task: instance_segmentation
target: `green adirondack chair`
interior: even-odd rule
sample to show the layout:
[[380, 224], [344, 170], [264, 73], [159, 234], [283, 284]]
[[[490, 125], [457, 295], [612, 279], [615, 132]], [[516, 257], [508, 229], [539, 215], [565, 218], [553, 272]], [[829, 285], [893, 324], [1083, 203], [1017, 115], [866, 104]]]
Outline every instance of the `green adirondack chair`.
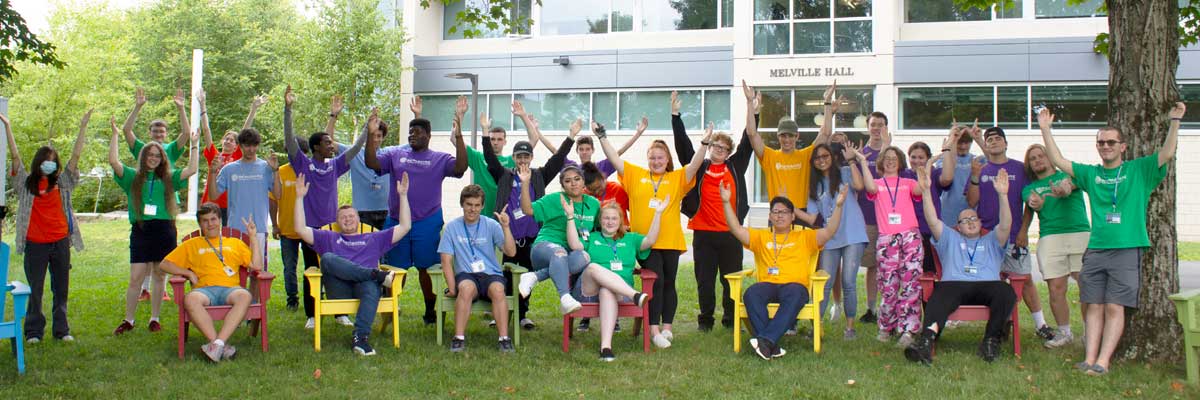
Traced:
[[1196, 318], [1196, 309], [1200, 302], [1200, 289], [1194, 289], [1174, 294], [1168, 297], [1175, 303], [1179, 321], [1183, 329], [1186, 359], [1187, 379], [1193, 385], [1200, 385], [1200, 337], [1200, 318]]

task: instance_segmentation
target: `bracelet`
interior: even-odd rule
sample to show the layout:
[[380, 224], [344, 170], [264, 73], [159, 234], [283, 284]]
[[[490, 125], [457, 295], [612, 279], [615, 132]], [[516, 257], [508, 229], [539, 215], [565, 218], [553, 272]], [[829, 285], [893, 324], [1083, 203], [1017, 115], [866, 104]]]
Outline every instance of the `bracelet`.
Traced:
[[701, 144], [703, 146], [710, 146], [711, 144], [711, 142], [702, 141]]
[[977, 179], [971, 179], [970, 182], [970, 184], [975, 185], [980, 185], [980, 181]]
[[337, 118], [338, 116], [338, 114], [334, 113], [330, 113], [329, 116], [333, 118]]
[[950, 152], [951, 150], [952, 149], [944, 148], [943, 147], [942, 152]]
[[831, 106], [832, 104], [832, 102], [826, 101], [822, 103], [824, 104], [822, 105], [827, 106]]
[[1182, 117], [1171, 117], [1170, 119], [1173, 121], [1182, 121]]

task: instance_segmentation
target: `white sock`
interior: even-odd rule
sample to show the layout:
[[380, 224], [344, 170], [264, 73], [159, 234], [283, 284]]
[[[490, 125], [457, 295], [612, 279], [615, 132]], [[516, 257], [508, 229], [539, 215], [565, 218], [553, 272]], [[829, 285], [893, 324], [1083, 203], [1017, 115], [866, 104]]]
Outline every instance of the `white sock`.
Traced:
[[1039, 328], [1043, 326], [1047, 325], [1043, 311], [1039, 311], [1034, 313], [1033, 311], [1032, 316], [1035, 323], [1035, 327]]
[[220, 346], [224, 346], [225, 344], [225, 342], [223, 340], [219, 339], [215, 339], [213, 342], [214, 345]]
[[460, 335], [456, 335], [452, 338], [460, 340], [465, 340], [465, 336]]
[[124, 321], [128, 322], [131, 325], [135, 325], [135, 320], [132, 319], [128, 319]]
[[149, 320], [152, 322], [156, 322], [156, 321], [160, 322], [159, 318], [157, 317], [153, 317]]
[[1060, 325], [1058, 328], [1060, 332], [1061, 333], [1065, 335], [1071, 335], [1071, 329], [1070, 325]]
[[498, 339], [498, 341], [510, 340], [511, 339], [507, 336], [500, 336]]

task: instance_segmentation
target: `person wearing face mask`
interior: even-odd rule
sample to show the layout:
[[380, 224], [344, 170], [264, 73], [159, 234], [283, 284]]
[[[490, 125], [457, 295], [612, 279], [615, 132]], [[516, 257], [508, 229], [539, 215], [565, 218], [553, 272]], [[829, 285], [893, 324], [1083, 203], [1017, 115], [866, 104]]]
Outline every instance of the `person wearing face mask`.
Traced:
[[[236, 142], [237, 131], [230, 130], [225, 132], [222, 138], [220, 150], [214, 145], [212, 133], [210, 129], [206, 103], [206, 93], [202, 91], [196, 96], [201, 110], [200, 119], [200, 126], [203, 132], [204, 140], [201, 151], [206, 161], [207, 169], [211, 170], [223, 168], [224, 166], [236, 161], [242, 157], [241, 151]], [[200, 204], [211, 202], [217, 205], [220, 209], [220, 213], [223, 224], [228, 224], [227, 213], [227, 193], [214, 199], [209, 199], [207, 195], [209, 185], [214, 185], [215, 181], [206, 180], [204, 191], [200, 200]], [[251, 128], [258, 109], [268, 101], [265, 95], [256, 97], [252, 100], [248, 114], [241, 129]]]
[[[729, 231], [721, 207], [719, 188], [722, 184], [732, 184], [738, 189], [732, 201], [738, 213], [738, 221], [743, 221], [749, 210], [744, 174], [754, 153], [748, 131], [744, 131], [735, 153], [731, 136], [724, 133], [715, 133], [708, 144], [710, 157], [702, 161], [694, 188], [688, 191], [681, 204], [681, 211], [689, 217], [688, 228], [694, 232], [692, 247], [695, 261], [694, 268], [699, 302], [698, 329], [703, 332], [711, 331], [714, 324], [715, 304], [714, 293], [715, 283], [719, 281], [722, 287], [721, 303], [723, 312], [722, 325], [728, 328], [733, 326], [734, 303], [730, 295], [729, 282], [721, 277], [727, 274], [738, 272], [742, 267], [742, 256], [741, 245]], [[671, 95], [672, 125], [676, 151], [682, 159], [693, 159], [695, 151], [680, 114], [681, 102], [678, 97], [678, 93], [673, 91]], [[747, 99], [747, 125], [756, 123], [756, 99]]]
[[[853, 186], [857, 190], [865, 190], [875, 210], [876, 221], [880, 235], [874, 250], [879, 264], [878, 290], [882, 295], [878, 319], [879, 332], [876, 339], [885, 343], [895, 336], [899, 337], [898, 346], [905, 347], [911, 344], [920, 326], [920, 288], [918, 279], [922, 271], [923, 249], [921, 243], [921, 237], [913, 203], [922, 199], [923, 190], [914, 179], [899, 177], [900, 172], [907, 167], [905, 155], [898, 147], [886, 147], [881, 153], [874, 173], [870, 168], [868, 159], [857, 147], [852, 147], [854, 159], [858, 162], [851, 164]], [[875, 171], [882, 177], [874, 179]]]
[[4, 125], [9, 151], [12, 157], [11, 171], [13, 175], [10, 185], [18, 200], [15, 229], [16, 237], [13, 243], [17, 253], [24, 255], [24, 272], [31, 290], [23, 329], [25, 338], [15, 338], [33, 344], [43, 340], [46, 321], [42, 308], [42, 303], [46, 278], [49, 273], [52, 296], [52, 333], [55, 338], [66, 341], [73, 341], [67, 316], [71, 262], [70, 248], [82, 252], [84, 245], [72, 205], [72, 192], [79, 180], [78, 164], [86, 142], [86, 129], [92, 113], [90, 108], [82, 118], [70, 159], [63, 165], [59, 154], [52, 146], [42, 146], [36, 152], [27, 171], [23, 163], [10, 120], [0, 113], [0, 122]]
[[115, 120], [110, 119], [112, 134], [109, 148], [108, 161], [113, 170], [115, 180], [129, 198], [128, 217], [131, 224], [130, 241], [130, 279], [125, 296], [125, 318], [114, 331], [114, 335], [120, 335], [134, 329], [136, 312], [141, 285], [147, 274], [152, 274], [151, 318], [148, 329], [153, 333], [162, 329], [159, 320], [164, 282], [164, 275], [158, 264], [176, 247], [176, 230], [174, 218], [178, 212], [178, 196], [176, 192], [186, 187], [186, 180], [196, 173], [198, 168], [198, 134], [193, 131], [188, 166], [182, 170], [171, 168], [166, 150], [157, 142], [150, 142], [142, 148], [137, 160], [137, 168], [128, 167], [121, 162], [118, 149], [119, 133]]
[[[532, 185], [522, 185], [520, 196], [521, 212], [526, 215], [531, 215], [542, 225], [536, 236], [530, 255], [533, 272], [528, 272], [521, 275], [518, 287], [521, 297], [528, 297], [536, 283], [551, 278], [560, 299], [560, 310], [564, 315], [578, 310], [582, 306], [570, 293], [570, 275], [581, 273], [588, 265], [589, 259], [585, 251], [579, 250], [569, 251], [568, 225], [575, 226], [577, 234], [585, 241], [593, 229], [600, 202], [593, 197], [584, 193], [582, 173], [577, 167], [566, 166], [559, 176], [563, 192], [547, 194], [536, 201], [532, 201]], [[518, 171], [521, 182], [532, 182], [532, 169], [525, 168]]]
[[[712, 138], [712, 125], [710, 124], [703, 137], [699, 149], [682, 170], [675, 170], [667, 144], [661, 140], [655, 140], [647, 151], [647, 167], [642, 167], [623, 160], [607, 138], [607, 133], [603, 126], [593, 122], [593, 132], [600, 142], [606, 156], [616, 169], [622, 185], [629, 195], [632, 232], [647, 234], [654, 210], [667, 203], [665, 215], [672, 216], [680, 214], [680, 200], [695, 184], [696, 175], [702, 165]], [[649, 268], [657, 274], [653, 289], [654, 297], [650, 302], [649, 323], [653, 342], [660, 348], [669, 347], [673, 338], [672, 325], [678, 302], [676, 279], [680, 255], [687, 249], [679, 219], [672, 217], [662, 223], [660, 235], [649, 255], [642, 263], [643, 268]]]
[[[564, 167], [564, 162], [574, 142], [574, 138], [582, 128], [582, 120], [578, 119], [570, 125], [569, 135], [541, 168], [532, 168], [533, 156], [533, 146], [530, 142], [520, 141], [514, 146], [513, 153], [516, 168], [506, 168], [495, 152], [495, 148], [488, 137], [483, 138], [484, 154], [489, 174], [488, 178], [497, 184], [496, 195], [491, 208], [506, 215], [510, 221], [513, 236], [516, 241], [516, 254], [504, 256], [504, 262], [512, 262], [533, 271], [533, 266], [530, 256], [535, 242], [539, 235], [539, 226], [533, 215], [524, 213], [521, 200], [522, 192], [526, 189], [530, 190], [531, 201], [535, 202], [545, 194], [545, 188]], [[526, 295], [520, 297], [518, 306], [519, 322], [523, 329], [531, 329], [535, 327], [535, 323], [527, 317], [530, 298]], [[514, 116], [520, 118], [531, 135], [541, 136], [519, 102], [514, 101], [512, 107]], [[512, 282], [511, 272], [503, 271], [506, 282]], [[506, 285], [507, 293], [512, 294], [513, 285]]]
[[[867, 237], [862, 213], [857, 202], [852, 200], [843, 204], [844, 209], [841, 222], [822, 249], [818, 261], [819, 268], [827, 272], [834, 281], [824, 287], [825, 295], [819, 309], [824, 311], [836, 286], [841, 288], [845, 321], [844, 340], [856, 339], [855, 318], [857, 314], [857, 276], [862, 253], [866, 249]], [[796, 212], [797, 218], [808, 218], [807, 223], [818, 227], [818, 217], [826, 221], [832, 219], [836, 208], [837, 190], [845, 183], [852, 182], [852, 173], [849, 166], [845, 166], [845, 147], [836, 143], [832, 145], [817, 144], [810, 162], [811, 173], [807, 213]], [[833, 306], [829, 307], [831, 320], [836, 319], [833, 315], [840, 297], [833, 297]], [[851, 199], [857, 195], [857, 190], [852, 189], [845, 195]]]
[[[425, 305], [423, 320], [428, 326], [435, 323], [434, 305], [436, 300], [431, 279], [426, 269], [440, 262], [437, 250], [444, 221], [441, 206], [442, 184], [447, 177], [462, 178], [468, 167], [466, 147], [461, 130], [462, 118], [467, 109], [466, 97], [460, 96], [456, 102], [451, 131], [455, 151], [454, 155], [429, 149], [432, 126], [428, 119], [416, 118], [409, 122], [408, 144], [380, 149], [382, 136], [375, 133], [387, 125], [380, 122], [376, 128], [369, 128], [364, 160], [366, 166], [380, 175], [390, 174], [393, 187], [400, 176], [406, 172], [417, 190], [409, 191], [407, 195], [411, 208], [412, 230], [391, 249], [386, 258], [386, 264], [401, 268], [417, 268]], [[389, 196], [389, 215], [385, 228], [398, 224], [399, 207], [398, 195], [393, 192]]]
[[[978, 159], [973, 163], [971, 178], [967, 194], [968, 204], [975, 208], [979, 215], [983, 229], [994, 229], [998, 223], [999, 210], [994, 183], [1001, 168], [1007, 172], [1012, 189], [1008, 194], [1008, 202], [1013, 218], [1002, 272], [1024, 275], [1032, 274], [1032, 264], [1029, 256], [1027, 231], [1032, 219], [1032, 212], [1025, 209], [1021, 194], [1027, 184], [1023, 162], [1007, 157], [1008, 144], [1004, 130], [999, 127], [991, 127], [983, 131], [983, 146], [986, 159]], [[1035, 332], [1042, 339], [1048, 341], [1053, 340], [1055, 329], [1048, 326], [1040, 302], [1040, 297], [1032, 279], [1026, 281], [1022, 297], [1032, 316], [1035, 326]]]

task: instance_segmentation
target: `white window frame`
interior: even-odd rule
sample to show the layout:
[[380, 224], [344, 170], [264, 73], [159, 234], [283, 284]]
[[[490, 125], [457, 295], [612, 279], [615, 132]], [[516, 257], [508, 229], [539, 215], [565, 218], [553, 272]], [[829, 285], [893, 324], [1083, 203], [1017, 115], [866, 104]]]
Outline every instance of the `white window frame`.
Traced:
[[[877, 14], [875, 8], [876, 2], [881, 0], [872, 0], [871, 7], [871, 16], [839, 18], [835, 14], [835, 5], [838, 0], [829, 0], [830, 18], [794, 19], [795, 0], [788, 0], [788, 18], [781, 20], [766, 20], [762, 21], [754, 20], [754, 15], [750, 16], [752, 24], [750, 32], [751, 52], [753, 53], [754, 43], [754, 31], [757, 26], [764, 25], [775, 25], [787, 23], [788, 29], [788, 52], [783, 54], [753, 54], [752, 58], [809, 58], [839, 56], [868, 56], [876, 54], [876, 45], [874, 41], [875, 24], [874, 19]], [[836, 24], [840, 22], [854, 22], [857, 21], [871, 21], [871, 52], [836, 52]], [[829, 24], [829, 52], [823, 53], [795, 53], [795, 23], [820, 22], [826, 20]], [[751, 14], [755, 4], [751, 4]], [[752, 3], [757, 0], [746, 0]]]

